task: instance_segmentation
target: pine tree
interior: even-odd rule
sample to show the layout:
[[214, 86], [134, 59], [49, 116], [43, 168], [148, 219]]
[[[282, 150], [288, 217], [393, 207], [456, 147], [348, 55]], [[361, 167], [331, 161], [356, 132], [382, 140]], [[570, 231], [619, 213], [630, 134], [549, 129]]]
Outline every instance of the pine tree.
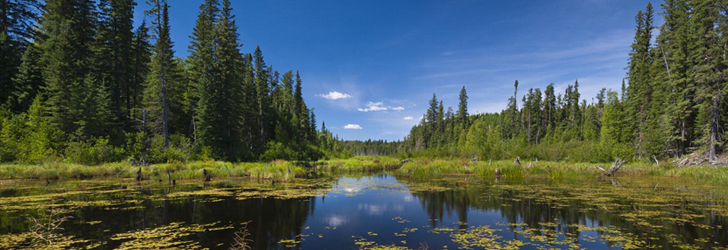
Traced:
[[629, 116], [633, 117], [633, 121], [631, 125], [636, 132], [635, 145], [636, 147], [635, 154], [640, 156], [644, 153], [643, 142], [643, 134], [647, 128], [646, 122], [649, 112], [651, 102], [650, 67], [652, 58], [650, 51], [651, 33], [653, 29], [653, 12], [651, 3], [648, 3], [645, 12], [639, 11], [636, 19], [637, 27], [635, 33], [635, 39], [632, 45], [632, 51], [630, 55], [629, 69], [628, 76], [629, 80], [628, 95], [628, 110]]
[[693, 66], [690, 72], [689, 76], [696, 86], [696, 102], [698, 106], [699, 112], [696, 124], [701, 131], [701, 142], [706, 148], [708, 159], [712, 161], [717, 158], [717, 147], [722, 140], [720, 109], [722, 99], [725, 94], [725, 83], [722, 76], [725, 66], [722, 58], [725, 53], [722, 51], [723, 47], [720, 40], [720, 29], [725, 27], [725, 23], [720, 21], [719, 7], [717, 2], [704, 0], [696, 0], [691, 2], [693, 6], [693, 14], [691, 18], [691, 30], [693, 30], [689, 49], [690, 53], [689, 58], [690, 62]]
[[468, 106], [467, 108], [468, 102], [468, 98], [465, 86], [463, 86], [460, 92], [459, 99], [458, 111], [457, 111], [456, 115], [463, 129], [467, 129], [468, 127], [468, 119], [467, 121], [468, 113]]
[[192, 41], [189, 47], [190, 53], [188, 59], [190, 67], [189, 73], [191, 82], [194, 90], [191, 101], [191, 108], [194, 112], [195, 119], [191, 121], [197, 131], [200, 142], [210, 147], [218, 153], [231, 156], [229, 149], [225, 142], [225, 124], [223, 115], [225, 107], [224, 91], [220, 72], [215, 58], [216, 54], [218, 36], [221, 32], [217, 26], [218, 11], [218, 2], [213, 0], [207, 0], [199, 6], [200, 11], [191, 37]]
[[665, 22], [660, 29], [660, 34], [657, 38], [657, 46], [662, 60], [658, 59], [654, 61], [665, 63], [659, 69], [659, 78], [664, 80], [669, 86], [667, 99], [674, 101], [675, 105], [664, 105], [665, 112], [672, 125], [671, 131], [665, 131], [669, 136], [668, 140], [675, 143], [673, 147], [678, 156], [686, 153], [688, 142], [692, 141], [695, 115], [694, 108], [694, 97], [695, 88], [692, 81], [686, 76], [690, 67], [688, 58], [690, 41], [689, 18], [689, 7], [686, 0], [667, 0], [662, 5]]
[[243, 76], [240, 71], [243, 66], [243, 60], [242, 55], [239, 50], [239, 46], [237, 28], [232, 11], [230, 0], [222, 0], [222, 6], [219, 21], [216, 27], [218, 43], [218, 47], [215, 58], [218, 63], [218, 67], [220, 87], [217, 91], [222, 92], [221, 105], [218, 111], [222, 119], [219, 123], [222, 127], [223, 142], [227, 153], [227, 158], [231, 160], [237, 159], [237, 152], [241, 149], [242, 135], [242, 131], [240, 127], [243, 123], [244, 114], [242, 113], [243, 105], [242, 101], [243, 97]]
[[174, 67], [175, 62], [173, 59], [172, 42], [169, 33], [170, 29], [169, 25], [168, 8], [166, 0], [149, 0], [149, 4], [153, 7], [146, 12], [154, 18], [152, 23], [154, 32], [156, 39], [156, 43], [151, 64], [151, 71], [148, 75], [145, 93], [145, 105], [150, 115], [151, 129], [161, 132], [163, 139], [163, 146], [165, 149], [169, 148], [169, 122], [170, 114], [169, 101], [174, 98], [168, 98], [168, 87], [171, 82], [170, 72]]
[[134, 6], [137, 4], [132, 0], [100, 0], [96, 34], [93, 50], [94, 56], [92, 66], [95, 80], [104, 84], [108, 91], [111, 104], [109, 112], [113, 114], [113, 124], [115, 131], [110, 134], [118, 136], [123, 134], [123, 124], [128, 124], [131, 105], [131, 89], [134, 70], [132, 52], [134, 44], [133, 19]]
[[18, 73], [13, 79], [14, 85], [15, 85], [7, 104], [14, 113], [20, 113], [28, 110], [33, 101], [40, 92], [44, 85], [42, 77], [42, 69], [39, 62], [40, 58], [39, 52], [37, 46], [31, 43], [26, 49], [22, 59], [22, 62], [19, 68]]
[[87, 94], [85, 80], [91, 72], [91, 62], [92, 54], [89, 48], [93, 45], [94, 29], [93, 2], [81, 0], [49, 0], [45, 6], [45, 11], [40, 23], [40, 29], [44, 38], [40, 41], [41, 55], [41, 62], [43, 66], [43, 77], [46, 84], [46, 91], [48, 95], [48, 101], [49, 113], [52, 118], [51, 124], [65, 133], [75, 133], [79, 127], [76, 121], [84, 113], [89, 113], [80, 101]]
[[149, 41], [149, 32], [146, 21], [145, 19], [135, 31], [133, 51], [133, 71], [131, 79], [130, 93], [131, 97], [130, 104], [131, 107], [128, 111], [130, 112], [129, 117], [135, 122], [128, 125], [137, 124], [143, 120], [139, 110], [143, 108], [143, 102], [142, 104], [145, 82], [150, 71], [149, 66], [151, 60], [152, 50], [152, 46]]
[[[255, 71], [255, 77], [257, 113], [256, 119], [258, 123], [257, 131], [258, 130], [259, 141], [264, 144], [268, 141], [268, 134], [266, 126], [265, 126], [269, 119], [269, 91], [270, 93], [267, 69], [259, 45], [255, 50], [253, 55]], [[296, 112], [297, 114], [301, 114], [301, 112]]]
[[22, 62], [22, 57], [35, 34], [33, 25], [37, 17], [36, 13], [40, 6], [38, 0], [4, 0], [0, 2], [0, 105], [6, 103], [14, 89], [13, 77], [14, 79]]

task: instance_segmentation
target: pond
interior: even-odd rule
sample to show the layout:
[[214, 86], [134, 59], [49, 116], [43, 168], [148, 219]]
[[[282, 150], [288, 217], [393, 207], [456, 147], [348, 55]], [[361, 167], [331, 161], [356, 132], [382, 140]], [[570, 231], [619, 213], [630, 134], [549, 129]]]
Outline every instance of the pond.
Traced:
[[133, 180], [41, 181], [3, 181], [0, 190], [0, 249], [51, 247], [56, 248], [143, 249], [177, 248], [182, 249], [226, 249], [246, 245], [254, 249], [596, 249], [728, 249], [728, 189], [675, 179], [655, 177], [608, 179], [593, 178], [562, 180], [537, 179], [517, 180], [489, 180], [476, 176], [464, 176], [419, 180], [385, 174], [364, 175], [333, 175], [287, 183], [273, 183], [269, 181], [234, 180], [215, 181], [208, 183], [188, 181], [173, 185], [151, 181], [137, 182]]

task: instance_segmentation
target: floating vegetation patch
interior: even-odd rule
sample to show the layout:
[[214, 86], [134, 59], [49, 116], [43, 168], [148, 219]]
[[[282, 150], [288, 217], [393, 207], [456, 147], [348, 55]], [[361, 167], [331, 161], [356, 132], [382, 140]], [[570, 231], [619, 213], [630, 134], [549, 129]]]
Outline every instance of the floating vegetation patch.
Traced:
[[182, 249], [198, 249], [202, 248], [197, 241], [188, 238], [193, 234], [214, 231], [232, 229], [233, 225], [222, 226], [218, 226], [219, 223], [199, 224], [186, 225], [180, 222], [173, 222], [168, 225], [159, 227], [116, 234], [110, 238], [113, 240], [122, 242], [118, 249], [167, 249], [171, 248]]
[[469, 249], [477, 248], [494, 249], [519, 249], [520, 247], [525, 245], [525, 243], [519, 240], [504, 240], [502, 236], [493, 233], [501, 230], [492, 229], [488, 226], [478, 226], [476, 227], [472, 227], [467, 230], [460, 230], [459, 232], [450, 234], [452, 241], [459, 244], [460, 248]]

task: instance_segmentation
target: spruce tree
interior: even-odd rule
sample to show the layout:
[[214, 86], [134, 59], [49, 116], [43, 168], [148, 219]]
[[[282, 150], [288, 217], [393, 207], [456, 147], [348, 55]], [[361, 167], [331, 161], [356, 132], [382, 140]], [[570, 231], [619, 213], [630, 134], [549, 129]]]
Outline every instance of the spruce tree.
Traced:
[[190, 67], [189, 73], [194, 95], [191, 96], [191, 108], [194, 112], [194, 126], [199, 139], [202, 144], [212, 148], [216, 154], [222, 154], [229, 156], [228, 148], [225, 142], [225, 126], [223, 113], [225, 108], [223, 96], [225, 91], [223, 87], [215, 57], [215, 53], [218, 46], [217, 41], [220, 34], [217, 26], [218, 11], [218, 2], [214, 0], [206, 0], [200, 6], [200, 10], [191, 38], [191, 43], [189, 47], [190, 55], [188, 59]]
[[46, 91], [48, 95], [48, 101], [49, 113], [52, 118], [50, 124], [66, 133], [75, 133], [79, 127], [77, 120], [84, 113], [89, 113], [83, 103], [78, 101], [87, 95], [87, 91], [85, 82], [91, 71], [91, 62], [92, 54], [89, 48], [93, 46], [94, 28], [93, 2], [85, 0], [48, 0], [45, 6], [45, 11], [40, 23], [40, 29], [44, 38], [40, 41], [41, 55], [41, 62], [43, 66], [43, 77], [46, 84]]
[[[263, 58], [262, 52], [259, 46], [257, 46], [253, 54], [255, 71], [255, 77], [257, 113], [256, 119], [258, 123], [257, 131], [258, 130], [259, 141], [264, 144], [268, 141], [268, 134], [266, 124], [268, 122], [270, 113], [269, 110], [270, 103], [269, 102], [269, 94], [270, 90], [269, 87], [267, 67]], [[295, 113], [300, 114], [300, 111]]]
[[140, 110], [144, 107], [142, 102], [145, 84], [149, 70], [150, 72], [149, 65], [151, 61], [152, 50], [152, 46], [149, 41], [150, 38], [146, 20], [143, 20], [139, 27], [138, 26], [135, 32], [133, 50], [133, 63], [130, 89], [131, 100], [129, 101], [130, 105], [128, 112], [130, 112], [129, 116], [134, 122], [129, 124], [129, 126], [138, 125], [143, 118]]
[[22, 62], [19, 68], [18, 73], [13, 79], [14, 87], [7, 104], [14, 113], [20, 113], [26, 111], [30, 106], [43, 87], [42, 69], [39, 62], [40, 58], [39, 52], [37, 46], [34, 44], [30, 44], [23, 55]]
[[170, 110], [169, 106], [171, 98], [168, 99], [168, 88], [171, 84], [171, 80], [170, 73], [176, 64], [173, 58], [172, 42], [169, 34], [170, 28], [169, 26], [168, 7], [166, 0], [149, 0], [149, 4], [153, 7], [146, 12], [153, 17], [152, 23], [156, 41], [154, 49], [154, 54], [151, 64], [151, 72], [148, 74], [145, 93], [145, 109], [149, 114], [150, 129], [157, 133], [161, 133], [163, 137], [163, 148], [169, 148], [169, 126]]
[[240, 71], [243, 66], [243, 59], [239, 49], [237, 26], [234, 20], [230, 0], [222, 0], [222, 6], [219, 21], [216, 26], [216, 34], [218, 42], [218, 46], [215, 57], [218, 65], [217, 71], [219, 75], [218, 80], [220, 84], [217, 90], [222, 93], [221, 100], [218, 100], [221, 104], [218, 111], [221, 119], [220, 124], [222, 128], [221, 132], [224, 138], [223, 142], [227, 153], [227, 159], [232, 160], [237, 159], [237, 152], [241, 149], [242, 135], [242, 131], [240, 128], [243, 123], [244, 114], [242, 113], [243, 105], [243, 75]]
[[723, 53], [720, 38], [720, 28], [724, 28], [725, 24], [720, 22], [719, 6], [717, 2], [704, 0], [696, 0], [691, 2], [693, 6], [693, 14], [691, 18], [691, 30], [693, 30], [689, 49], [690, 53], [689, 58], [692, 67], [689, 76], [697, 87], [696, 96], [697, 107], [699, 112], [696, 125], [701, 132], [700, 142], [704, 145], [708, 159], [712, 161], [717, 158], [717, 147], [722, 140], [720, 111], [721, 103], [726, 88], [722, 76], [725, 65], [722, 60]]
[[[22, 57], [26, 50], [26, 48], [35, 37], [34, 25], [40, 5], [37, 0], [4, 0], [0, 2], [0, 105], [5, 104], [15, 89], [13, 81], [22, 62]], [[34, 99], [30, 98], [31, 102]]]
[[463, 129], [467, 129], [468, 125], [468, 119], [467, 121], [468, 113], [468, 106], [467, 108], [468, 102], [468, 96], [466, 91], [465, 86], [463, 86], [460, 92], [459, 97], [458, 112], [457, 110], [456, 116], [458, 117], [458, 121], [461, 125]]

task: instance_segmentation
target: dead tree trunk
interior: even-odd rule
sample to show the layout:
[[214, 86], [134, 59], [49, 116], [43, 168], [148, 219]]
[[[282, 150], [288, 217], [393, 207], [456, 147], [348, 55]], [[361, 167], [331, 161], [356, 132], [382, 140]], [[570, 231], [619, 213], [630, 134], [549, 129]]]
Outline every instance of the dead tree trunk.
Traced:
[[720, 140], [718, 132], [719, 128], [720, 116], [719, 112], [720, 102], [720, 93], [717, 93], [713, 98], [712, 116], [710, 130], [710, 134], [709, 157], [709, 161], [713, 162], [717, 159], [716, 152], [716, 143]]
[[599, 166], [597, 166], [591, 167], [602, 171], [606, 176], [614, 176], [618, 170], [622, 167], [622, 164], [626, 161], [617, 157], [616, 159], [612, 165], [609, 169], [610, 170], [605, 170], [605, 169]]

